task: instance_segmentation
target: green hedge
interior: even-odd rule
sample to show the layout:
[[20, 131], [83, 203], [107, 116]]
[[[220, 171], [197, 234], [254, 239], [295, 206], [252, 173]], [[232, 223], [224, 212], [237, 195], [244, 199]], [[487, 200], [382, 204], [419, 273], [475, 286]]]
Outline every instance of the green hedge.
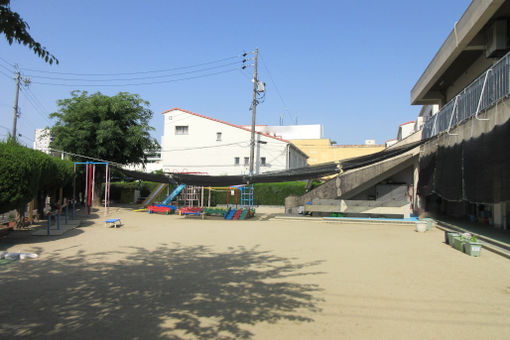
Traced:
[[[285, 198], [291, 195], [298, 196], [303, 195], [305, 192], [306, 181], [298, 181], [294, 182], [264, 183], [254, 184], [254, 205], [284, 205], [285, 201]], [[213, 191], [211, 194], [211, 205], [222, 204], [226, 204], [227, 198], [227, 191]], [[235, 193], [232, 196], [230, 190], [228, 193], [230, 203], [235, 203], [236, 199]], [[205, 194], [206, 196], [203, 202], [207, 202], [207, 190]], [[238, 191], [238, 201], [240, 204], [240, 194]], [[317, 183], [313, 184], [317, 186]]]
[[72, 161], [63, 160], [50, 156], [40, 151], [27, 148], [16, 143], [12, 138], [4, 142], [0, 142], [0, 213], [6, 212], [15, 209], [22, 211], [25, 205], [40, 193], [55, 193], [59, 188], [71, 185], [74, 174]]
[[[305, 192], [306, 181], [297, 181], [295, 182], [264, 183], [254, 184], [254, 205], [284, 205], [285, 198], [292, 195], [297, 196], [303, 195]], [[140, 184], [137, 182], [112, 182], [111, 187], [110, 198], [115, 201], [123, 203], [131, 203], [134, 196], [134, 190], [140, 189]], [[220, 191], [212, 191], [211, 196], [211, 205], [227, 204], [227, 190]], [[159, 183], [153, 182], [141, 182], [141, 196], [146, 198]], [[166, 188], [155, 201], [163, 201], [167, 196]], [[228, 190], [229, 200], [230, 203], [235, 203], [236, 199], [235, 192], [232, 196]], [[208, 195], [208, 191], [204, 190], [204, 204], [207, 204]], [[174, 188], [171, 184], [169, 192], [172, 192]], [[312, 188], [320, 184], [314, 182]], [[238, 201], [240, 204], [240, 194], [238, 191]]]

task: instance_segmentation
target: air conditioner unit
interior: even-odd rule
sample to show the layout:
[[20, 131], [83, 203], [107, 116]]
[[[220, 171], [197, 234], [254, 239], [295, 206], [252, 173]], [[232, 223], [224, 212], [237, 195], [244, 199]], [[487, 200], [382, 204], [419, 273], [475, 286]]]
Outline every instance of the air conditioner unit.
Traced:
[[500, 57], [504, 55], [508, 51], [509, 47], [508, 42], [508, 24], [507, 20], [502, 19], [494, 21], [487, 31], [487, 37], [486, 56], [487, 58]]

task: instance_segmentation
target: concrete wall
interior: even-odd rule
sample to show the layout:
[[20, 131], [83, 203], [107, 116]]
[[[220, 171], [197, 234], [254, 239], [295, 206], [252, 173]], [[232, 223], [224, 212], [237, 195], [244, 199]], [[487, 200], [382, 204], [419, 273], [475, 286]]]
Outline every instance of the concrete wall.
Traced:
[[[162, 166], [165, 172], [197, 172], [212, 175], [226, 175], [249, 174], [249, 165], [244, 161], [250, 157], [250, 142], [251, 132], [226, 123], [206, 118], [178, 110], [173, 110], [164, 113], [164, 134], [162, 138]], [[255, 173], [288, 169], [288, 163], [292, 167], [306, 166], [306, 156], [299, 151], [289, 146], [287, 142], [262, 135], [256, 134], [255, 161]], [[188, 134], [181, 135], [176, 133], [176, 126], [188, 126]], [[261, 157], [265, 158], [266, 165], [261, 165]], [[221, 140], [217, 140], [217, 133], [221, 133]], [[240, 164], [235, 165], [237, 156]]]
[[[419, 146], [399, 156], [357, 169], [350, 170], [327, 181], [319, 187], [314, 189], [298, 198], [290, 200], [287, 204], [291, 204], [304, 205], [314, 199], [335, 199], [339, 198], [352, 200], [355, 199], [375, 199], [375, 186], [379, 183], [396, 182], [414, 184], [414, 174], [419, 152]], [[407, 182], [400, 182], [400, 180], [410, 180]]]

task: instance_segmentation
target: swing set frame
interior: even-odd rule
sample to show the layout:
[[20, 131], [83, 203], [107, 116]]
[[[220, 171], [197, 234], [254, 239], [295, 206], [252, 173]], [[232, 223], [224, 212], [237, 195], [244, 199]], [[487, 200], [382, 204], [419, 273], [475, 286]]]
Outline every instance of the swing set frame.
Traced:
[[[110, 205], [110, 193], [111, 173], [108, 162], [86, 162], [74, 162], [74, 173], [76, 174], [78, 164], [79, 165], [85, 165], [86, 168], [85, 173], [85, 199], [87, 206], [87, 212], [90, 216], [92, 206], [94, 202], [94, 185], [95, 181], [96, 165], [105, 165], [105, 190], [104, 205], [105, 209], [104, 212], [106, 216]], [[76, 203], [76, 176], [73, 183], [73, 199]]]

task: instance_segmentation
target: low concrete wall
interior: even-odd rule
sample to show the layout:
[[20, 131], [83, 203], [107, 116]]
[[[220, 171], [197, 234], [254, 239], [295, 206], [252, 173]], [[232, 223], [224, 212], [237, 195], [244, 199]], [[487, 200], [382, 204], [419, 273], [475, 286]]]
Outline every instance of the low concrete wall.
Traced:
[[314, 213], [343, 213], [355, 216], [361, 216], [365, 215], [376, 216], [388, 216], [402, 218], [410, 218], [410, 203], [403, 201], [386, 201], [364, 200], [342, 200], [320, 199], [315, 199], [310, 203], [313, 203], [304, 205], [304, 211]]

